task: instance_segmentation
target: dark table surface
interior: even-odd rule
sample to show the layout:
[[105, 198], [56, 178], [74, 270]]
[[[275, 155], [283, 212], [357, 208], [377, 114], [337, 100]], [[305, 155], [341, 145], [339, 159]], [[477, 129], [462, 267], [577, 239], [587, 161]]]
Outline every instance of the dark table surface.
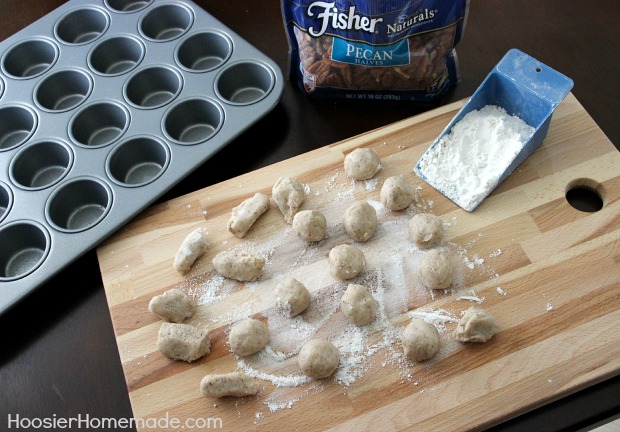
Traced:
[[[462, 80], [435, 104], [395, 103], [356, 104], [339, 102], [319, 103], [308, 100], [288, 80], [281, 102], [273, 111], [205, 163], [160, 199], [166, 200], [335, 142], [470, 96], [508, 49], [517, 48], [573, 79], [575, 84], [572, 92], [616, 147], [620, 149], [620, 111], [616, 105], [620, 88], [620, 0], [472, 0], [463, 38], [457, 47]], [[8, 416], [27, 418], [74, 418], [80, 415], [92, 418], [132, 418], [132, 413], [95, 252], [91, 250], [13, 307], [0, 316], [2, 347], [0, 351], [0, 430], [7, 430]], [[615, 376], [529, 411], [492, 428], [507, 431], [564, 431], [588, 428], [620, 414], [620, 376]], [[286, 74], [288, 49], [278, 0], [203, 0], [196, 3], [275, 61]], [[0, 40], [6, 39], [65, 2], [49, 0], [0, 0]]]

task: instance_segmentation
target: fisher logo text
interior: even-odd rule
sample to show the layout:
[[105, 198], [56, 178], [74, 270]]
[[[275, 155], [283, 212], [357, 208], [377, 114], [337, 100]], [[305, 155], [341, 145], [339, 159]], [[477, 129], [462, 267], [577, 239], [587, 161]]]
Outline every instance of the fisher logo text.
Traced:
[[331, 25], [331, 29], [350, 30], [362, 30], [370, 33], [374, 33], [377, 24], [383, 21], [383, 18], [371, 18], [357, 14], [355, 6], [350, 6], [346, 12], [339, 12], [335, 6], [335, 2], [326, 2], [318, 1], [309, 5], [307, 14], [310, 18], [315, 16], [320, 22], [320, 29], [316, 30], [313, 26], [308, 28], [309, 34], [314, 37], [318, 37], [324, 34]]

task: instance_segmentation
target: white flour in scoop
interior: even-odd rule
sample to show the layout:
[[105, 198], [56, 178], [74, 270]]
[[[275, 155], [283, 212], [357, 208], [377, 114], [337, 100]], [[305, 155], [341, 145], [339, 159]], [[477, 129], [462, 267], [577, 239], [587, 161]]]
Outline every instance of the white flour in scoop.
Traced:
[[494, 105], [488, 105], [478, 110], [469, 112], [453, 126], [450, 132], [444, 136], [424, 154], [419, 163], [419, 171], [429, 184], [464, 209], [470, 211], [496, 187], [500, 177], [516, 157], [535, 129], [517, 116], [511, 116], [501, 107]]

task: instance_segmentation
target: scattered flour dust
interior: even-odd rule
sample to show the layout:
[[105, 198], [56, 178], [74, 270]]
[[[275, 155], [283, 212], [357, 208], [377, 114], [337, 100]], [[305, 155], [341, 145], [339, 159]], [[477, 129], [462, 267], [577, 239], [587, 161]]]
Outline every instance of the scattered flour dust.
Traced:
[[535, 129], [517, 116], [510, 115], [501, 107], [494, 105], [487, 105], [478, 110], [471, 111], [454, 124], [450, 132], [441, 137], [422, 157], [419, 162], [418, 170], [428, 183], [464, 209], [471, 212], [497, 185], [500, 177], [513, 161]]
[[[329, 221], [326, 237], [318, 243], [307, 243], [299, 239], [290, 226], [262, 238], [246, 239], [235, 247], [258, 254], [267, 261], [260, 281], [243, 284], [223, 278], [212, 271], [192, 277], [179, 286], [198, 301], [201, 319], [224, 328], [227, 333], [234, 322], [250, 317], [262, 317], [269, 327], [270, 340], [265, 349], [249, 357], [235, 358], [237, 369], [265, 382], [259, 397], [265, 408], [256, 412], [254, 422], [260, 422], [267, 412], [289, 409], [308, 395], [320, 393], [330, 381], [341, 386], [345, 394], [357, 381], [372, 380], [373, 371], [391, 369], [392, 376], [399, 376], [402, 382], [418, 386], [424, 384], [404, 355], [400, 341], [404, 317], [418, 317], [436, 325], [442, 338], [442, 348], [436, 356], [439, 360], [458, 348], [446, 326], [454, 326], [459, 319], [446, 310], [428, 308], [429, 303], [441, 297], [452, 297], [479, 303], [485, 301], [467, 288], [472, 280], [498, 277], [496, 273], [488, 268], [484, 260], [470, 250], [477, 240], [463, 246], [445, 241], [441, 246], [459, 257], [452, 288], [429, 291], [422, 283], [417, 272], [419, 262], [425, 251], [418, 249], [407, 237], [408, 222], [415, 213], [430, 210], [433, 204], [419, 200], [402, 212], [390, 212], [379, 201], [368, 199], [377, 213], [379, 224], [373, 240], [354, 244], [363, 251], [366, 261], [366, 272], [350, 281], [339, 281], [330, 276], [326, 255], [333, 246], [351, 241], [342, 227], [342, 213], [355, 199], [355, 185], [336, 176], [329, 180], [331, 196], [313, 193], [309, 186], [304, 189]], [[296, 356], [304, 343], [315, 337], [327, 338], [338, 348], [341, 357], [339, 366], [333, 376], [326, 380], [313, 380], [300, 373]], [[361, 328], [352, 324], [340, 312], [340, 300], [349, 283], [363, 284], [370, 289], [378, 305], [377, 319]], [[278, 283], [288, 276], [294, 277], [303, 283], [311, 293], [311, 303], [305, 312], [293, 318], [276, 307], [274, 291]], [[443, 221], [446, 230], [457, 224], [456, 217]]]

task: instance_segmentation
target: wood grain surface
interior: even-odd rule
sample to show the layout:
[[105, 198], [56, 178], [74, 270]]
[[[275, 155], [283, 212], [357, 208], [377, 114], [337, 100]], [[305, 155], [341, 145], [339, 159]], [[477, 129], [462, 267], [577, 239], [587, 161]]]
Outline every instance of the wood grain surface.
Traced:
[[[134, 416], [138, 418], [219, 418], [225, 430], [481, 430], [619, 373], [620, 367], [620, 155], [572, 93], [555, 110], [547, 137], [541, 146], [473, 212], [465, 212], [414, 175], [412, 166], [463, 105], [464, 100], [334, 144], [151, 207], [100, 246], [97, 254]], [[357, 280], [370, 286], [381, 308], [376, 322], [361, 330], [348, 324], [337, 307], [346, 284], [328, 275], [326, 256], [332, 246], [349, 241], [340, 222], [347, 205], [365, 198], [376, 207], [380, 226], [374, 239], [358, 245], [365, 253], [368, 270]], [[274, 204], [241, 240], [225, 229], [232, 207], [259, 191], [270, 195], [273, 184], [282, 175], [294, 176], [307, 186], [308, 196], [303, 207], [323, 210], [329, 224], [326, 240], [310, 246], [297, 238]], [[210, 327], [212, 353], [192, 363], [176, 362], [164, 357], [155, 347], [160, 321], [146, 309], [151, 297], [176, 286], [194, 297], [201, 305], [188, 324]], [[413, 214], [426, 210], [442, 217], [447, 228], [444, 244], [456, 257], [457, 267], [453, 289], [432, 293], [420, 284], [415, 269], [422, 253], [407, 239], [407, 222]], [[302, 379], [294, 357], [304, 340], [315, 335], [331, 338], [341, 351], [341, 366], [334, 376], [320, 381]], [[411, 316], [424, 314], [440, 328], [441, 349], [432, 360], [418, 364], [404, 360], [398, 335]], [[266, 257], [267, 263], [260, 282], [244, 284], [224, 280], [213, 273], [211, 258], [227, 248], [249, 250]], [[256, 397], [208, 399], [201, 396], [198, 383], [205, 374], [244, 370], [261, 378], [261, 390]], [[272, 339], [267, 349], [247, 359], [236, 358], [229, 350], [226, 337], [232, 323], [252, 315], [267, 322]], [[502, 330], [486, 344], [461, 344], [451, 337], [458, 318], [472, 304], [487, 309], [497, 317]], [[275, 308], [274, 285], [289, 274], [304, 282], [314, 297], [308, 311], [295, 320], [284, 316]], [[173, 256], [186, 235], [198, 226], [208, 227], [210, 247], [185, 277], [172, 270]], [[391, 213], [378, 203], [382, 181], [390, 175], [402, 175], [417, 188], [417, 201], [403, 212]], [[343, 171], [344, 156], [357, 147], [373, 147], [382, 160], [382, 170], [370, 181], [352, 182]], [[566, 191], [577, 185], [597, 192], [604, 206], [597, 212], [576, 211], [565, 198]]]

